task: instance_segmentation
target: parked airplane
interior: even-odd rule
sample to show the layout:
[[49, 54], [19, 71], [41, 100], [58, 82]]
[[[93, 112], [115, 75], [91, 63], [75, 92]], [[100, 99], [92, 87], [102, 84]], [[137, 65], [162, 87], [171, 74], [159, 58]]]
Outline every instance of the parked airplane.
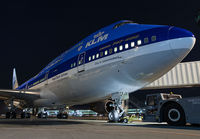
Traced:
[[[123, 116], [124, 111], [121, 105], [123, 96], [128, 93], [130, 93], [142, 88], [162, 76], [177, 64], [182, 61], [185, 56], [191, 51], [195, 43], [195, 38], [193, 34], [187, 30], [176, 27], [164, 25], [152, 25], [138, 24], [131, 21], [123, 20], [110, 25], [97, 31], [81, 41], [70, 49], [66, 51], [51, 62], [40, 72], [34, 77], [19, 86], [17, 84], [16, 75], [14, 70], [13, 79], [13, 90], [0, 90], [0, 96], [5, 97], [11, 100], [18, 100], [23, 108], [30, 107], [44, 107], [61, 106], [66, 105], [71, 106], [81, 104], [93, 103], [95, 106], [95, 102], [107, 100], [113, 100], [112, 103], [104, 103], [107, 111], [109, 112], [108, 118], [112, 121], [118, 121], [121, 116]], [[8, 117], [13, 115], [16, 112], [8, 113]], [[101, 107], [97, 107], [97, 111]]]

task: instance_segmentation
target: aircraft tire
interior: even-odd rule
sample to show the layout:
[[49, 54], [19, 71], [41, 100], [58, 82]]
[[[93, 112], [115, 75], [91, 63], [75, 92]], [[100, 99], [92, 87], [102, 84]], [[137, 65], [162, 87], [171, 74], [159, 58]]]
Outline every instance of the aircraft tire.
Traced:
[[62, 119], [68, 119], [68, 115], [69, 114], [66, 113], [62, 114]]
[[62, 119], [62, 113], [58, 113], [57, 116], [58, 119]]
[[30, 118], [31, 116], [31, 114], [30, 113], [26, 113], [26, 118]]
[[16, 119], [16, 112], [11, 112], [11, 119]]
[[38, 113], [37, 119], [38, 117], [39, 119], [42, 118], [42, 113]]
[[24, 119], [25, 117], [25, 112], [22, 112], [21, 115], [21, 119]]
[[124, 123], [128, 123], [128, 119], [124, 119], [123, 122]]
[[109, 123], [110, 122], [118, 122], [119, 120], [119, 115], [118, 111], [114, 110], [112, 111], [108, 114]]
[[4, 118], [9, 119], [10, 118], [11, 114], [10, 112], [6, 112], [6, 117]]

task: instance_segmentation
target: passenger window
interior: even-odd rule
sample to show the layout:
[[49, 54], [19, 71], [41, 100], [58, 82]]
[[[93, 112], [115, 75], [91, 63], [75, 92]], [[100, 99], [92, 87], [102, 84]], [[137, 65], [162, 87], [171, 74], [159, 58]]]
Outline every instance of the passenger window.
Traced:
[[112, 54], [113, 50], [112, 48], [110, 49], [109, 50], [109, 54]]
[[131, 47], [134, 47], [135, 46], [135, 42], [131, 42]]
[[88, 60], [91, 61], [91, 55]]
[[93, 55], [92, 57], [93, 61], [95, 59], [95, 55]]
[[143, 41], [139, 40], [137, 41], [137, 45], [141, 45], [143, 43], [141, 42]]
[[149, 40], [147, 36], [145, 39], [144, 37], [144, 43], [149, 43]]
[[97, 53], [96, 56], [96, 58], [99, 58], [99, 53]]
[[117, 51], [117, 47], [115, 47], [114, 50], [115, 54]]
[[125, 49], [128, 49], [129, 45], [127, 44], [125, 44]]
[[152, 36], [151, 39], [151, 41], [156, 41], [156, 36]]
[[100, 52], [100, 56], [103, 57], [103, 52]]
[[107, 49], [105, 52], [105, 55], [109, 54], [108, 53]]
[[120, 51], [123, 50], [123, 46], [121, 44], [119, 48]]

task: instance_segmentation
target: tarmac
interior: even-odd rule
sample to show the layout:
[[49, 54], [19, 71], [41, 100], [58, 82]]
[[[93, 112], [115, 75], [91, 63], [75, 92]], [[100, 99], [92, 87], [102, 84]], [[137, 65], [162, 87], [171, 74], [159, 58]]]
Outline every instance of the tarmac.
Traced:
[[181, 127], [177, 127], [169, 126], [165, 123], [160, 124], [158, 123], [135, 122], [126, 124], [122, 123], [108, 123], [104, 120], [78, 120], [66, 119], [68, 120], [62, 119], [61, 120], [55, 119], [8, 119], [10, 120], [4, 119], [0, 119], [0, 139], [123, 139], [181, 139], [200, 139], [200, 126], [191, 126], [189, 125]]

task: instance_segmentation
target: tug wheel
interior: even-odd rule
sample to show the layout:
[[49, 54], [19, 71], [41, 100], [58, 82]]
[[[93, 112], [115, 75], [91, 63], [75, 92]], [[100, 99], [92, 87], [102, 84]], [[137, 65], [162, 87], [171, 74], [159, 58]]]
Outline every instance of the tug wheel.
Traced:
[[186, 124], [185, 115], [185, 114], [182, 108], [177, 104], [170, 104], [168, 105], [167, 105], [165, 113], [166, 118], [166, 122], [170, 125], [175, 126], [181, 126]]

